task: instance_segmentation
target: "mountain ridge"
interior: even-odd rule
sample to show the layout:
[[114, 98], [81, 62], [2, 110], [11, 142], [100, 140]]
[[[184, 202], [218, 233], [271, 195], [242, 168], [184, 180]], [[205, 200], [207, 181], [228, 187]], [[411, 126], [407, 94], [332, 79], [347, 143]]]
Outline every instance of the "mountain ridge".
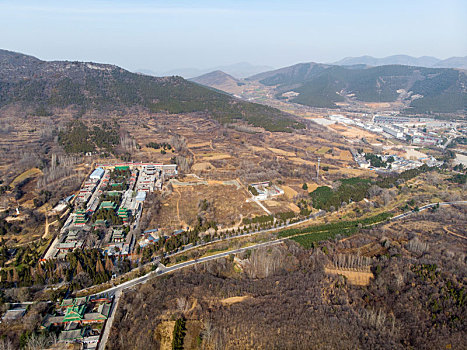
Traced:
[[334, 65], [343, 65], [345, 66], [350, 65], [363, 64], [371, 66], [394, 65], [402, 65], [432, 68], [450, 68], [467, 69], [467, 56], [463, 57], [451, 57], [443, 60], [435, 57], [429, 56], [414, 57], [407, 55], [395, 55], [379, 58], [367, 55], [354, 57], [346, 57], [338, 61], [331, 63]]
[[284, 92], [293, 91], [300, 94], [289, 101], [314, 107], [327, 108], [338, 108], [336, 103], [348, 100], [357, 100], [363, 102], [394, 102], [399, 99], [406, 104], [405, 108], [406, 112], [420, 114], [465, 112], [467, 108], [467, 72], [459, 69], [414, 67], [403, 65], [389, 65], [372, 67], [355, 65], [351, 66], [327, 65], [312, 62], [298, 64], [259, 74], [248, 78], [249, 81], [255, 81], [273, 88], [276, 92], [276, 97], [280, 98]]
[[102, 111], [116, 110], [121, 111], [126, 108], [142, 107], [154, 113], [161, 112], [177, 114], [200, 112], [221, 123], [234, 123], [240, 121], [271, 131], [290, 131], [295, 128], [305, 127], [295, 117], [273, 108], [240, 100], [178, 77], [154, 77], [133, 73], [117, 66], [91, 62], [45, 61], [29, 56], [0, 49], [0, 107], [15, 103], [23, 104], [47, 110], [72, 106], [85, 110], [90, 109]]

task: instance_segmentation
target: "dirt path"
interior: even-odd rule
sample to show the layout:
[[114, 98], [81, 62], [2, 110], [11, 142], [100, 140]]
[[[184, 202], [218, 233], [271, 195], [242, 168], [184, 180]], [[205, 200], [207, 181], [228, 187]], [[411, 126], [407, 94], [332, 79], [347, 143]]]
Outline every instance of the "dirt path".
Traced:
[[448, 229], [449, 226], [444, 226], [443, 228], [447, 233], [455, 236], [459, 238], [461, 238], [467, 240], [467, 237], [461, 235], [453, 232]]
[[[46, 218], [44, 234], [42, 237], [42, 239], [47, 239], [47, 237], [49, 233], [49, 226], [52, 225], [53, 225], [58, 222], [58, 219], [54, 220], [54, 221], [49, 223], [48, 221], [48, 217], [47, 212], [45, 216]], [[69, 213], [69, 209], [68, 207], [62, 215], [60, 215], [60, 218], [62, 218]]]
[[175, 190], [177, 193], [179, 197], [176, 204], [177, 213], [177, 217], [180, 225], [182, 226], [180, 227], [187, 227], [188, 225], [182, 220], [181, 220], [179, 207], [179, 203], [181, 199], [181, 194], [179, 190], [175, 188]]
[[45, 219], [46, 217], [45, 226], [44, 235], [41, 237], [44, 239], [48, 236], [49, 230], [48, 216], [46, 212]]

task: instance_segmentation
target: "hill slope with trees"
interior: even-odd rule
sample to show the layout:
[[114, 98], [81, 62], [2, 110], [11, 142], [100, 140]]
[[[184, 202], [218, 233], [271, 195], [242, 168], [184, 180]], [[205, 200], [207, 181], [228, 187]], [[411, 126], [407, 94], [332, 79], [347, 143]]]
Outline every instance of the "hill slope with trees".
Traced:
[[336, 102], [344, 101], [346, 97], [365, 102], [393, 102], [401, 97], [400, 93], [403, 89], [407, 93], [403, 97], [407, 102], [407, 113], [451, 113], [467, 111], [467, 76], [465, 71], [456, 69], [428, 68], [400, 65], [388, 65], [375, 67], [357, 66], [336, 66], [311, 63], [303, 63], [260, 74], [247, 78], [251, 81], [256, 81], [267, 86], [274, 86], [278, 97], [283, 93], [291, 90], [300, 94], [291, 101], [301, 104], [315, 107], [330, 108], [337, 108]]
[[116, 66], [96, 63], [59, 61], [46, 62], [30, 56], [4, 50], [0, 50], [0, 107], [12, 104], [22, 104], [36, 107], [43, 114], [48, 114], [52, 108], [64, 108], [72, 106], [82, 110], [121, 111], [130, 108], [143, 108], [152, 112], [183, 113], [202, 112], [221, 123], [232, 123], [240, 121], [271, 131], [290, 131], [295, 128], [301, 128], [305, 126], [290, 115], [270, 107], [238, 100], [230, 96], [188, 81], [180, 77], [155, 77], [132, 73]]

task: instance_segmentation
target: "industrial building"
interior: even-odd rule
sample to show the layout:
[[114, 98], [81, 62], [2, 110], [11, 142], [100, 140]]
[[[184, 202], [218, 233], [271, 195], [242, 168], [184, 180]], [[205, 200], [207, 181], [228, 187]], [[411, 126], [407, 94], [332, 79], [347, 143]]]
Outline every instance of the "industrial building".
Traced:
[[103, 177], [104, 173], [104, 169], [99, 167], [98, 167], [91, 173], [90, 178], [91, 180], [98, 181]]
[[380, 124], [397, 124], [406, 123], [417, 122], [420, 120], [417, 118], [412, 118], [396, 116], [390, 116], [376, 115], [372, 118], [373, 123]]
[[394, 137], [399, 139], [403, 139], [404, 137], [404, 128], [400, 127], [396, 125], [393, 125], [389, 126], [383, 126], [383, 131], [388, 134], [393, 136]]

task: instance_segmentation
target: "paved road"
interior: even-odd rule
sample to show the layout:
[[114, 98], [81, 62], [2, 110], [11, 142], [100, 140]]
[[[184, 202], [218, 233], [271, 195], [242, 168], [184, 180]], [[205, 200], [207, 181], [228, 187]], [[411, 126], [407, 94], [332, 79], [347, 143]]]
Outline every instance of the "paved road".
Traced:
[[93, 295], [96, 295], [94, 296], [106, 294], [110, 296], [114, 295], [117, 291], [121, 291], [132, 287], [138, 284], [145, 283], [149, 279], [155, 276], [160, 276], [197, 264], [202, 263], [213, 260], [228, 256], [232, 254], [236, 254], [252, 249], [256, 249], [262, 247], [279, 244], [288, 238], [282, 238], [271, 241], [255, 244], [250, 246], [219, 253], [209, 256], [185, 262], [180, 263], [176, 265], [170, 267], [166, 267], [161, 270], [156, 271], [152, 271], [143, 276], [134, 279], [123, 283], [119, 285], [100, 292]]
[[[146, 282], [151, 277], [165, 274], [196, 264], [216, 259], [248, 250], [279, 243], [287, 239], [288, 238], [284, 238], [257, 244], [247, 247], [233, 250], [190, 261], [184, 262], [157, 272], [153, 271], [145, 275], [123, 283], [119, 285], [95, 294], [95, 295], [108, 294], [112, 295], [118, 290], [122, 290], [130, 288], [138, 284]], [[313, 219], [317, 216], [322, 215], [320, 210], [314, 217], [301, 221], [289, 224], [279, 228], [273, 228], [231, 237], [224, 239], [215, 240], [206, 244], [194, 246], [182, 251], [169, 255], [169, 257], [174, 255], [204, 246], [210, 244], [221, 241], [249, 236], [260, 233], [266, 233], [289, 228]], [[430, 203], [419, 208], [419, 212], [437, 206], [439, 203], [439, 206], [462, 205], [466, 205], [467, 201], [452, 201], [452, 202]], [[390, 219], [391, 221], [402, 219], [418, 212], [411, 211], [396, 216]]]
[[[466, 205], [467, 201], [453, 201], [451, 202], [447, 202], [433, 203], [425, 205], [419, 208], [419, 212], [435, 207], [439, 204], [440, 208], [441, 206], [460, 205]], [[415, 211], [411, 211], [404, 213], [391, 218], [392, 221], [401, 219], [414, 214], [418, 212]]]

